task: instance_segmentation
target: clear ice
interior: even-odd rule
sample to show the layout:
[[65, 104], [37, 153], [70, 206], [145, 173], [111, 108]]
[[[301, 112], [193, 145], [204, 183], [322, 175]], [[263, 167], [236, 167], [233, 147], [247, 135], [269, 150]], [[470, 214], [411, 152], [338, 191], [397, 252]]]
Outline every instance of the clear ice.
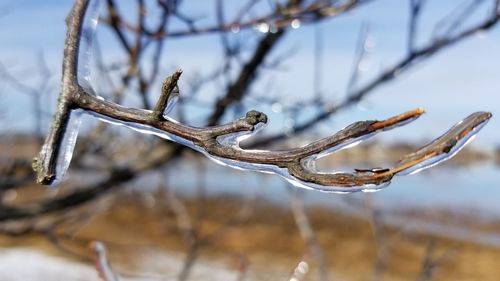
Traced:
[[[399, 172], [395, 175], [411, 175], [432, 167], [440, 163], [449, 159], [455, 155], [476, 137], [477, 133], [486, 125], [487, 121], [485, 121], [472, 129], [472, 130], [456, 142], [451, 148], [448, 152], [444, 152], [437, 155]], [[439, 138], [434, 141], [420, 149], [416, 152], [411, 154], [398, 163], [398, 165], [402, 165], [429, 151], [430, 151], [441, 143], [442, 139]], [[444, 135], [449, 134], [452, 130], [461, 126], [466, 126], [470, 124], [464, 124], [464, 120], [463, 120], [457, 124]], [[453, 137], [456, 135], [450, 135]]]
[[163, 115], [165, 116], [172, 111], [172, 110], [176, 105], [179, 100], [179, 89], [176, 85], [167, 101], [167, 104], [164, 110]]
[[99, 15], [99, 4], [100, 0], [90, 0], [85, 15], [82, 26], [79, 55], [78, 58], [78, 82], [84, 89], [94, 93], [94, 91], [91, 85], [91, 59], [93, 44], [93, 42], [97, 27]]
[[60, 183], [66, 172], [68, 168], [71, 161], [79, 130], [81, 122], [81, 118], [82, 110], [73, 110], [70, 115], [64, 136], [61, 145], [61, 150], [58, 155], [56, 169], [56, 178], [51, 185], [54, 186]]

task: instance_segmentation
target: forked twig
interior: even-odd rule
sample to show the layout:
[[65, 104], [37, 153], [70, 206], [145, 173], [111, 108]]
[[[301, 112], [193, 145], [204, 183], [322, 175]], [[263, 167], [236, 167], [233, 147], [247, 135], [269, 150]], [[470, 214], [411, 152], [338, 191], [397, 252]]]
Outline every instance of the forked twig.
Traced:
[[[107, 122], [128, 127], [140, 132], [156, 135], [179, 143], [197, 150], [217, 162], [236, 168], [278, 174], [296, 186], [327, 192], [351, 192], [369, 189], [376, 190], [389, 183], [394, 175], [419, 171], [447, 159], [455, 154], [491, 117], [491, 113], [479, 112], [472, 114], [441, 137], [422, 149], [413, 154], [403, 157], [396, 167], [390, 169], [356, 170], [352, 173], [322, 173], [314, 169], [315, 160], [341, 149], [357, 143], [379, 132], [385, 131], [407, 123], [419, 117], [424, 111], [420, 108], [380, 121], [373, 120], [356, 122], [329, 137], [311, 143], [302, 147], [277, 151], [245, 150], [239, 147], [239, 141], [250, 136], [267, 123], [267, 116], [263, 113], [255, 111], [248, 111], [245, 117], [223, 125], [201, 128], [193, 127], [181, 124], [165, 115], [165, 111], [173, 105], [172, 95], [177, 87], [177, 82], [181, 74], [179, 70], [165, 81], [160, 97], [153, 111], [125, 107], [104, 99], [86, 90], [79, 85], [77, 77], [78, 49], [82, 23], [88, 0], [77, 0], [68, 19], [68, 31], [65, 45], [61, 94], [51, 129], [41, 150], [33, 165], [39, 183], [51, 184], [64, 175], [64, 168], [58, 168], [58, 159], [69, 160], [73, 147], [62, 147], [67, 134], [69, 120], [73, 114], [87, 113]], [[69, 151], [69, 155], [64, 155], [63, 150]], [[68, 145], [74, 145], [74, 141]]]

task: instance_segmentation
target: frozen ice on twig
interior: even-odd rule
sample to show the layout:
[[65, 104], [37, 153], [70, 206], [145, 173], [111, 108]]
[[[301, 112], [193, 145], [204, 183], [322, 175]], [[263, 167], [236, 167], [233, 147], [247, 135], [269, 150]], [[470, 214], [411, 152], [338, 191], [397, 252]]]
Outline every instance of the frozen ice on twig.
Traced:
[[56, 168], [56, 177], [51, 185], [54, 186], [58, 184], [62, 179], [66, 173], [72, 158], [78, 134], [81, 121], [82, 110], [73, 110], [70, 115], [66, 129], [61, 145], [61, 150], [58, 156]]
[[80, 40], [81, 40], [79, 53], [78, 60], [78, 83], [85, 89], [94, 92], [90, 82], [91, 68], [91, 60], [94, 36], [95, 36], [97, 26], [99, 17], [99, 6], [100, 0], [90, 0], [85, 15], [82, 27], [81, 35]]
[[[415, 152], [405, 156], [399, 162], [396, 169], [400, 168], [402, 170], [396, 175], [405, 175], [414, 174], [434, 166], [453, 157], [470, 142], [474, 139], [477, 134], [486, 124], [491, 116], [491, 114], [483, 112], [476, 112], [459, 122], [444, 134], [427, 145]], [[417, 161], [422, 160], [421, 162], [414, 164]]]

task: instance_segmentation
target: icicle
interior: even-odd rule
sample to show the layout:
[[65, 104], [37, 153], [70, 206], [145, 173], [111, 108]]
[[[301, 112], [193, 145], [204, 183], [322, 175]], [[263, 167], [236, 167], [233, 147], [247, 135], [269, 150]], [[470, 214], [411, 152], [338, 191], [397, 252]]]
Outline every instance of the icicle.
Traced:
[[81, 120], [82, 110], [73, 110], [70, 115], [64, 136], [61, 145], [61, 150], [58, 156], [56, 168], [56, 178], [50, 186], [55, 186], [60, 183], [66, 172], [68, 168], [71, 161], [75, 146]]
[[91, 93], [95, 93], [92, 87], [90, 82], [91, 68], [91, 57], [92, 53], [93, 41], [98, 22], [99, 14], [99, 4], [100, 0], [90, 0], [86, 14], [83, 22], [81, 39], [80, 48], [78, 59], [78, 81], [80, 85], [86, 90]]

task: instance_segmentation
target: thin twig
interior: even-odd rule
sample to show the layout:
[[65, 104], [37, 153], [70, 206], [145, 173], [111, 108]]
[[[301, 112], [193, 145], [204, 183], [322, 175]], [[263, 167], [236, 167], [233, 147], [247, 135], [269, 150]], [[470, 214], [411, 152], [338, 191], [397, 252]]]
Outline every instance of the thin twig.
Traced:
[[[315, 23], [319, 21], [334, 17], [344, 13], [369, 1], [351, 0], [338, 4], [334, 2], [324, 1], [315, 1], [303, 7], [297, 6], [281, 7], [281, 9], [272, 11], [266, 15], [251, 18], [250, 20], [242, 22], [238, 16], [234, 21], [223, 24], [224, 25], [217, 24], [213, 26], [196, 28], [191, 20], [187, 21], [189, 28], [185, 30], [181, 30], [153, 32], [145, 30], [145, 35], [157, 39], [165, 37], [173, 38], [223, 32], [230, 32], [236, 29], [241, 30], [251, 28], [260, 23], [267, 23], [281, 30], [289, 26], [292, 20], [297, 19], [304, 23]], [[110, 14], [109, 18], [101, 18], [102, 21], [111, 25], [114, 29], [123, 28], [133, 32], [140, 32], [136, 27], [122, 19], [118, 19]], [[177, 12], [176, 16], [180, 17]]]
[[451, 255], [455, 253], [455, 249], [449, 249], [443, 253], [436, 256], [435, 251], [436, 253], [436, 246], [437, 242], [431, 238], [428, 243], [422, 260], [420, 273], [416, 279], [416, 281], [428, 281], [432, 280], [440, 266], [449, 259]]
[[421, 12], [422, 7], [425, 0], [410, 0], [410, 16], [408, 36], [408, 46], [407, 46], [409, 55], [410, 54], [414, 52], [415, 47], [415, 42], [417, 38], [417, 34], [418, 22]]
[[296, 189], [290, 190], [291, 196], [291, 207], [296, 225], [299, 230], [301, 236], [308, 246], [312, 254], [318, 265], [319, 277], [320, 281], [328, 281], [328, 272], [327, 261], [324, 253], [318, 241], [315, 233], [310, 222], [300, 198], [299, 197]]
[[96, 270], [97, 270], [102, 281], [119, 281], [120, 279], [118, 275], [114, 272], [109, 263], [107, 259], [106, 252], [106, 248], [102, 242], [98, 241], [94, 241], [89, 244], [89, 248], [93, 251], [93, 256]]
[[366, 56], [367, 42], [369, 40], [370, 32], [368, 24], [363, 24], [360, 29], [358, 37], [358, 40], [354, 57], [351, 69], [351, 74], [349, 80], [347, 84], [346, 92], [348, 96], [352, 95], [359, 79], [361, 69], [361, 65]]

